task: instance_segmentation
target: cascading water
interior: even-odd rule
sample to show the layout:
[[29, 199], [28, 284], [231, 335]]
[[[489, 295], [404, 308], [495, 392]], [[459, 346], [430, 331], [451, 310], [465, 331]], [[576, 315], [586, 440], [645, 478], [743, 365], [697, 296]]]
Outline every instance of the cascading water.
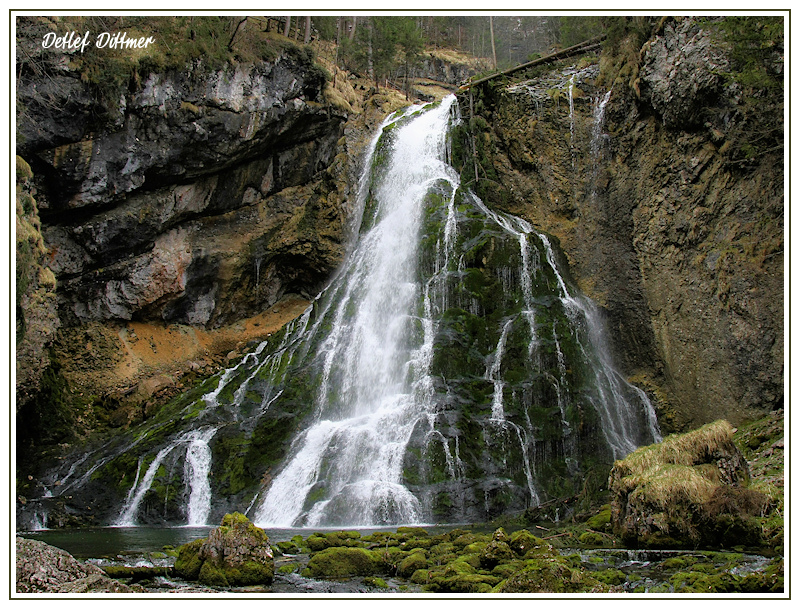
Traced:
[[[292, 458], [271, 486], [256, 516], [256, 521], [276, 526], [360, 524], [365, 525], [386, 522], [418, 522], [423, 516], [419, 500], [401, 483], [404, 451], [415, 425], [431, 405], [425, 396], [427, 369], [426, 344], [413, 341], [419, 303], [425, 291], [417, 272], [417, 251], [426, 196], [431, 186], [444, 184], [454, 193], [458, 175], [442, 160], [451, 104], [443, 104], [397, 129], [385, 172], [375, 184], [372, 217], [366, 216], [358, 244], [333, 291], [343, 292], [334, 312], [333, 326], [318, 355], [324, 360], [322, 384], [317, 397], [315, 421], [295, 442]], [[310, 502], [316, 492], [320, 498]]]
[[596, 462], [609, 463], [642, 444], [660, 439], [654, 413], [645, 393], [629, 384], [615, 369], [607, 352], [597, 308], [574, 288], [560, 265], [554, 243], [524, 220], [489, 209], [473, 192], [461, 186], [459, 175], [449, 162], [451, 126], [460, 122], [454, 96], [425, 108], [416, 105], [387, 119], [371, 142], [354, 212], [353, 240], [342, 268], [303, 315], [171, 410], [144, 426], [133, 439], [109, 444], [66, 475], [73, 489], [106, 475], [125, 499], [116, 512], [118, 525], [133, 525], [148, 518], [199, 526], [235, 508], [262, 526], [367, 526], [408, 523], [476, 521], [580, 491], [583, 473]]

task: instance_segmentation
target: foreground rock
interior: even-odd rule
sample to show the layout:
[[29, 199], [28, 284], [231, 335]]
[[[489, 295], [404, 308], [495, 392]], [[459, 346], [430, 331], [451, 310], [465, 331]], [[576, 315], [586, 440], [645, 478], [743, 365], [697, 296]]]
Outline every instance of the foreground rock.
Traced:
[[176, 574], [188, 580], [197, 581], [205, 585], [226, 587], [264, 585], [272, 584], [274, 573], [273, 553], [266, 533], [254, 525], [241, 513], [225, 514], [220, 527], [212, 531], [207, 539], [200, 539], [181, 546], [174, 568]]
[[761, 526], [754, 517], [765, 512], [771, 500], [764, 494], [748, 488], [750, 475], [747, 462], [733, 440], [734, 429], [727, 421], [717, 421], [689, 433], [670, 436], [661, 443], [641, 448], [615, 464], [610, 475], [612, 524], [616, 533], [630, 546], [664, 548], [758, 546], [761, 542]]
[[16, 542], [16, 593], [124, 593], [137, 591], [136, 590], [109, 577], [97, 566], [80, 562], [65, 551], [36, 540], [25, 539], [17, 537]]

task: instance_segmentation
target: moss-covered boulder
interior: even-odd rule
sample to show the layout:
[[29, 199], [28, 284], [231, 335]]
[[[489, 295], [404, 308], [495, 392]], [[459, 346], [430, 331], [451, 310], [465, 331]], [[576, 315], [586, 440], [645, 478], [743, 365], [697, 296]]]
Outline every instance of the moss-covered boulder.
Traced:
[[357, 547], [362, 546], [361, 536], [358, 531], [338, 531], [327, 533], [315, 532], [307, 538], [306, 544], [314, 553], [332, 547]]
[[479, 553], [481, 566], [486, 569], [492, 569], [502, 562], [510, 561], [516, 558], [516, 554], [505, 541], [493, 540], [486, 545], [486, 547]]
[[560, 557], [543, 557], [527, 561], [525, 567], [501, 582], [493, 591], [504, 593], [562, 593], [603, 592], [608, 591], [608, 587], [602, 584], [588, 574], [577, 569], [571, 568], [566, 560]]
[[208, 538], [196, 540], [180, 547], [174, 570], [178, 576], [210, 586], [227, 587], [261, 585], [271, 585], [274, 574], [274, 560], [268, 537], [264, 531], [254, 525], [241, 513], [225, 514], [220, 527], [212, 530]]
[[411, 578], [414, 573], [418, 570], [428, 568], [428, 562], [424, 550], [419, 550], [413, 552], [399, 563], [397, 570], [398, 575], [405, 578]]
[[545, 541], [531, 533], [526, 528], [513, 533], [508, 542], [509, 547], [519, 556], [523, 556], [530, 550], [548, 545]]
[[362, 548], [350, 547], [329, 547], [313, 555], [309, 561], [307, 568], [302, 575], [314, 578], [330, 578], [335, 579], [359, 576], [378, 575], [384, 571], [384, 564], [379, 555], [374, 551]]
[[715, 421], [689, 433], [669, 436], [662, 443], [640, 448], [615, 464], [610, 474], [609, 485], [612, 494], [611, 521], [614, 530], [626, 543], [640, 547], [689, 547], [703, 545], [714, 547], [754, 546], [760, 543], [760, 529], [753, 517], [765, 510], [770, 500], [762, 493], [747, 488], [750, 476], [747, 462], [733, 441], [734, 428], [727, 421]]

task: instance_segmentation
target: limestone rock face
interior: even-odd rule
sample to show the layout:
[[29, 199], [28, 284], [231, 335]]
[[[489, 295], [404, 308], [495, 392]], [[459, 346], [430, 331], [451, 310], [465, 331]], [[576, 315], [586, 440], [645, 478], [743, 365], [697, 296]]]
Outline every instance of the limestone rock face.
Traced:
[[16, 541], [16, 593], [67, 593], [104, 592], [109, 593], [132, 592], [131, 588], [106, 576], [100, 568], [94, 565], [81, 563], [65, 551], [36, 540], [25, 539], [18, 537]]
[[209, 70], [196, 63], [181, 71], [154, 72], [142, 78], [139, 87], [123, 93], [117, 108], [105, 107], [106, 121], [96, 119], [97, 108], [83, 103], [69, 116], [49, 108], [81, 98], [78, 76], [56, 61], [57, 52], [40, 60], [52, 62], [56, 80], [47, 82], [48, 105], [38, 77], [25, 74], [18, 92], [26, 112], [19, 117], [20, 153], [33, 167], [38, 186], [44, 238], [58, 282], [59, 316], [67, 326], [107, 320], [153, 320], [214, 327], [263, 311], [289, 292], [314, 293], [341, 260], [346, 189], [336, 182], [334, 162], [344, 163], [344, 112], [323, 103], [324, 73], [301, 51], [287, 51], [272, 61]]
[[682, 22], [667, 24], [663, 33], [646, 45], [640, 73], [640, 92], [661, 115], [665, 125], [669, 127], [692, 127], [702, 120], [702, 111], [723, 86], [720, 74], [728, 69], [729, 63], [725, 53], [714, 44], [708, 31], [702, 30], [695, 21], [687, 20]]
[[225, 515], [220, 526], [212, 531], [207, 539], [194, 541], [181, 547], [175, 566], [176, 574], [190, 580], [197, 580], [206, 585], [219, 586], [236, 586], [267, 585], [271, 583], [274, 575], [273, 553], [266, 532], [254, 525], [244, 516], [238, 513]]
[[611, 349], [622, 370], [652, 396], [663, 431], [681, 431], [724, 417], [734, 424], [783, 406], [784, 320], [784, 177], [782, 150], [768, 152], [743, 165], [731, 151], [742, 143], [732, 116], [742, 108], [735, 88], [718, 80], [728, 60], [696, 20], [671, 20], [641, 51], [638, 84], [640, 95], [625, 83], [607, 84], [600, 65], [561, 65], [557, 70], [489, 92], [476, 90], [461, 103], [462, 116], [469, 116], [482, 179], [475, 187], [490, 205], [521, 216], [558, 238], [578, 286], [602, 308], [612, 340]]

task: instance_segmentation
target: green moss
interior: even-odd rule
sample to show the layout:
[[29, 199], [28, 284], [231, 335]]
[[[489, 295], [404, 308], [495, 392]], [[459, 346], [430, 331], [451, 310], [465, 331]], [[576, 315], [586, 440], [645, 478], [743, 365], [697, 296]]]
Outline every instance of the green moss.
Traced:
[[363, 548], [347, 547], [329, 547], [314, 554], [309, 561], [308, 566], [309, 577], [320, 578], [343, 578], [355, 576], [376, 575], [383, 571], [383, 563], [375, 552]]
[[209, 586], [226, 587], [230, 586], [223, 570], [222, 570], [210, 561], [204, 561], [199, 571], [198, 577], [198, 581], [203, 584]]
[[602, 507], [601, 512], [586, 520], [586, 527], [591, 529], [600, 530], [601, 531], [610, 526], [611, 518], [611, 506], [607, 504]]
[[413, 552], [398, 564], [397, 570], [397, 574], [402, 577], [408, 578], [412, 577], [415, 572], [421, 569], [426, 569], [428, 566], [427, 558], [423, 552]]
[[625, 573], [617, 569], [605, 569], [593, 573], [593, 578], [602, 583], [612, 586], [618, 586], [624, 584], [628, 578]]
[[377, 577], [365, 577], [363, 582], [367, 585], [382, 589], [388, 589], [389, 587], [385, 580], [381, 578]]
[[603, 536], [595, 532], [585, 532], [579, 536], [579, 541], [582, 545], [591, 546], [598, 546], [603, 545], [604, 541]]
[[198, 579], [203, 562], [199, 556], [199, 551], [206, 539], [198, 539], [181, 546], [178, 551], [178, 556], [174, 565], [174, 569], [177, 574], [184, 579], [193, 581]]

